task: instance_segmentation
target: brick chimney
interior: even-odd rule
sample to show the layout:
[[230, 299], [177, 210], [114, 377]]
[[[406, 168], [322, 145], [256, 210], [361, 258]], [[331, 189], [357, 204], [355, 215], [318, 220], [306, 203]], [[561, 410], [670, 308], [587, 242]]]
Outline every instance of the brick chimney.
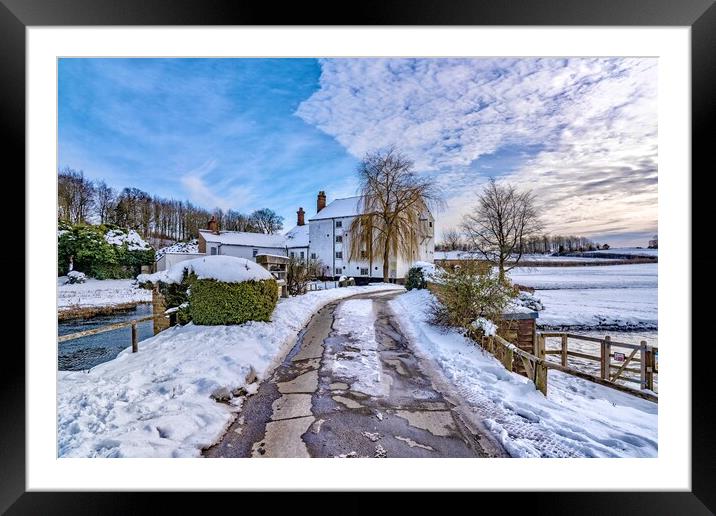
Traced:
[[325, 191], [319, 191], [317, 198], [317, 213], [321, 211], [326, 205], [326, 196]]
[[302, 207], [299, 207], [299, 208], [297, 212], [297, 226], [301, 226], [305, 225], [305, 213]]
[[211, 233], [219, 234], [218, 228], [218, 224], [216, 220], [215, 216], [212, 215], [211, 219], [208, 221], [208, 225], [207, 226], [209, 231], [213, 232]]

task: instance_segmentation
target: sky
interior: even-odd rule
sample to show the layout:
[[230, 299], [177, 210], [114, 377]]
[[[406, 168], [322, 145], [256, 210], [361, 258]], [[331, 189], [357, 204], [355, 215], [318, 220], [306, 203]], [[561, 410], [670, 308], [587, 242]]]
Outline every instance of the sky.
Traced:
[[329, 200], [357, 194], [356, 169], [365, 153], [393, 146], [412, 159], [416, 173], [435, 179], [443, 195], [444, 205], [435, 215], [438, 239], [443, 229], [458, 226], [464, 214], [470, 212], [483, 185], [491, 176], [535, 193], [546, 231], [556, 234], [579, 234], [616, 246], [645, 246], [657, 229], [657, 60], [653, 58], [485, 58], [229, 59], [130, 59], [62, 58], [59, 63], [58, 90], [59, 168], [70, 167], [118, 189], [130, 186], [164, 197], [187, 200], [206, 209], [221, 208], [248, 212], [268, 206], [284, 217], [285, 230], [294, 226], [299, 205], [313, 216], [318, 190], [325, 190]]

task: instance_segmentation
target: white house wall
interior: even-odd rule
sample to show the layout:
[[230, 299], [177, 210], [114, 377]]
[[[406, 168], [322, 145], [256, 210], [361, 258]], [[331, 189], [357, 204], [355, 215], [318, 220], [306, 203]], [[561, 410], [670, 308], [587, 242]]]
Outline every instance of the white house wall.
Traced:
[[[322, 261], [326, 275], [343, 275], [355, 277], [382, 277], [382, 259], [371, 262], [367, 260], [349, 260], [350, 243], [348, 231], [354, 217], [342, 217], [344, 218], [314, 220], [309, 223], [310, 247], [311, 255], [315, 253], [317, 258]], [[426, 226], [432, 236], [424, 240], [415, 250], [413, 258], [403, 257], [393, 263], [389, 273], [391, 277], [404, 278], [412, 264], [416, 261], [424, 261], [432, 263], [434, 259], [434, 227]], [[335, 242], [335, 236], [343, 236], [343, 243]], [[339, 251], [343, 253], [343, 258], [335, 258], [335, 253]], [[434, 224], [434, 218], [429, 214], [427, 222]], [[368, 269], [368, 275], [361, 274], [361, 269]], [[341, 228], [335, 227], [337, 221], [341, 222]], [[339, 267], [341, 272], [336, 272]]]

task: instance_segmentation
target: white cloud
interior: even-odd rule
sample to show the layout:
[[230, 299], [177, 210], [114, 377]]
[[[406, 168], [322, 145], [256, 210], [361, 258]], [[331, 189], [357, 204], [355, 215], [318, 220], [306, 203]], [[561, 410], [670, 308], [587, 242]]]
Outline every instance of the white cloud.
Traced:
[[224, 210], [241, 208], [251, 204], [254, 198], [253, 190], [247, 186], [228, 186], [224, 180], [213, 184], [205, 178], [217, 167], [217, 160], [210, 159], [197, 168], [188, 172], [179, 179], [185, 190], [189, 200], [199, 206], [211, 209], [218, 208]]
[[438, 174], [450, 208], [439, 225], [444, 228], [468, 209], [475, 190], [486, 178], [474, 170], [475, 161], [508, 145], [538, 145], [543, 149], [516, 168], [505, 178], [511, 181], [535, 189], [544, 205], [545, 220], [553, 231], [591, 234], [612, 232], [620, 227], [627, 231], [653, 231], [656, 227], [657, 158], [656, 59], [542, 59], [323, 59], [320, 89], [298, 107], [297, 115], [332, 136], [356, 157], [380, 147], [395, 145], [415, 160], [417, 170]]

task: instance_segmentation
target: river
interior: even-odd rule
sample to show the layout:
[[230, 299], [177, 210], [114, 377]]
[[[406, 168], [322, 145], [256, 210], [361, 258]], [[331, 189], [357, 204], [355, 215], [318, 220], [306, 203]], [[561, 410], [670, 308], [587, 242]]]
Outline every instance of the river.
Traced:
[[[121, 351], [131, 346], [131, 328], [128, 327], [58, 343], [58, 370], [86, 370], [104, 362], [114, 359]], [[139, 304], [135, 309], [110, 315], [98, 316], [87, 319], [75, 319], [58, 322], [58, 332], [60, 336], [91, 329], [110, 324], [127, 321], [152, 314], [152, 304]], [[141, 341], [153, 336], [153, 322], [150, 320], [138, 323], [138, 339]]]

